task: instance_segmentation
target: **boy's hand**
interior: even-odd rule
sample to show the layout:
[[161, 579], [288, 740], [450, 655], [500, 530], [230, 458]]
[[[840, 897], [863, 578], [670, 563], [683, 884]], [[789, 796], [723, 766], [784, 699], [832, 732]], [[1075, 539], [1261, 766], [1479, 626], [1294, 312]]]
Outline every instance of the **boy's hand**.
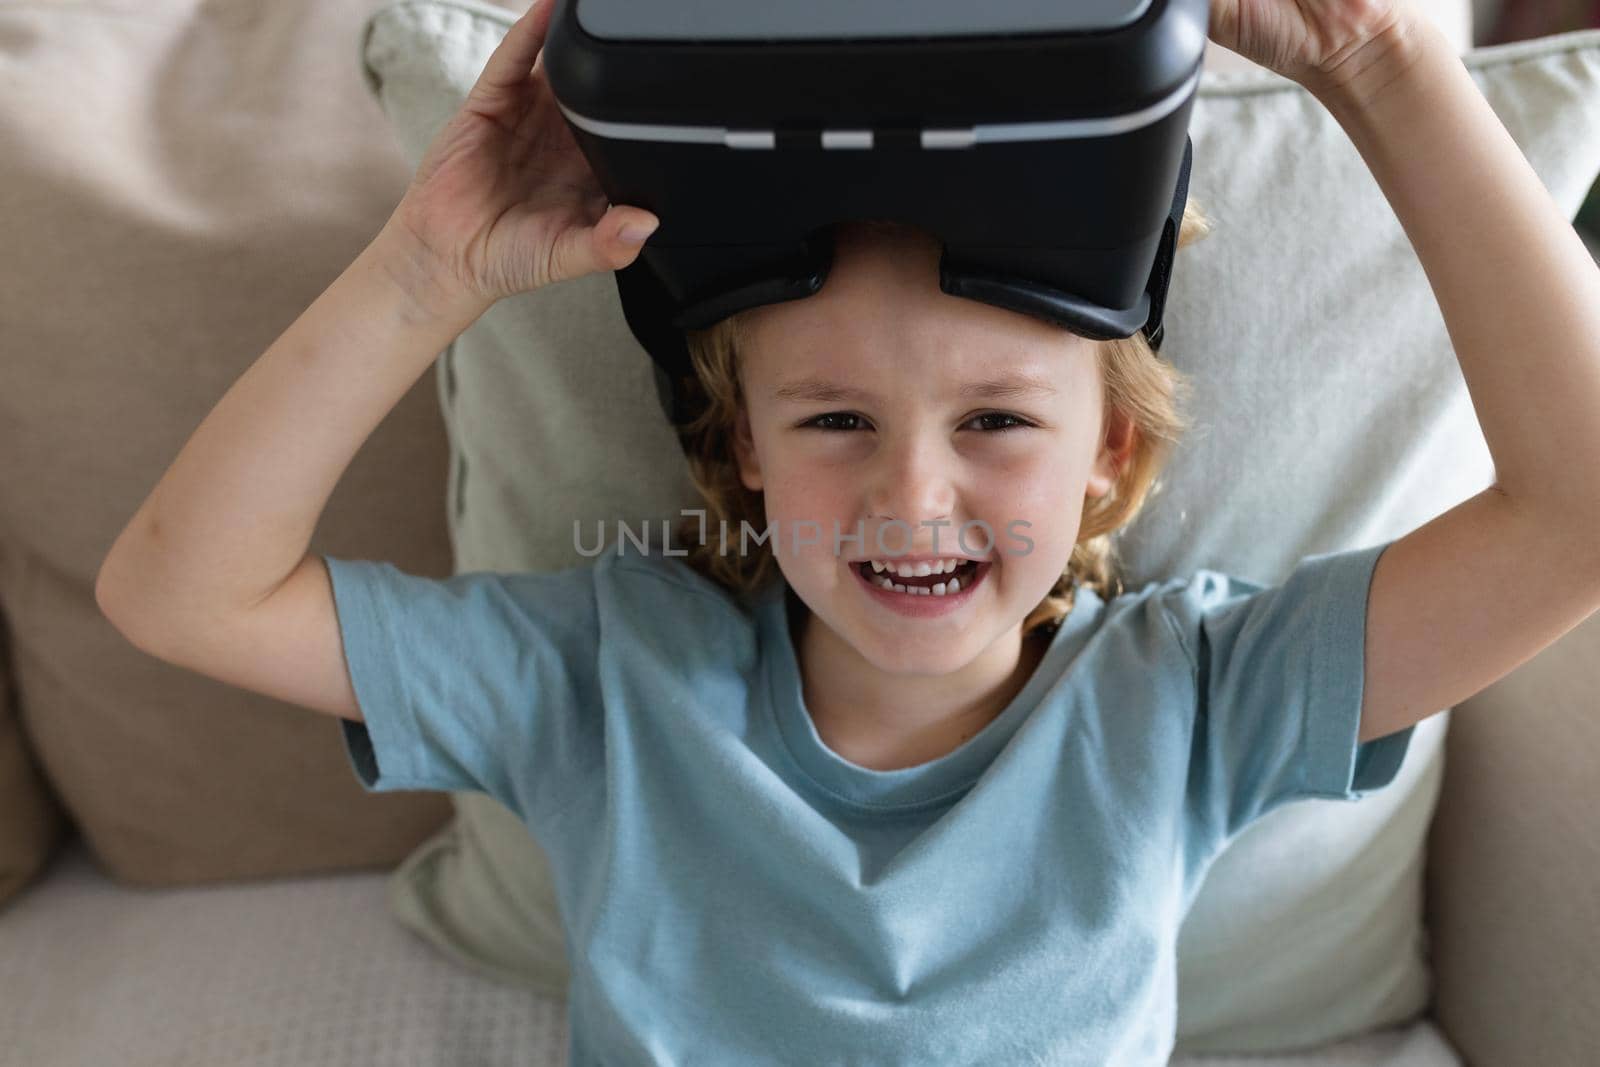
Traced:
[[499, 43], [462, 107], [435, 137], [390, 222], [413, 240], [439, 288], [464, 303], [486, 308], [501, 298], [590, 273], [622, 269], [637, 257], [645, 237], [631, 243], [619, 235], [625, 227], [642, 227], [646, 235], [660, 223], [656, 215], [637, 207], [611, 206], [567, 126], [546, 78], [540, 57], [555, 0], [537, 0]]
[[1409, 29], [1418, 15], [1411, 0], [1212, 0], [1209, 35], [1214, 42], [1320, 94], [1333, 90], [1377, 92], [1407, 60]]

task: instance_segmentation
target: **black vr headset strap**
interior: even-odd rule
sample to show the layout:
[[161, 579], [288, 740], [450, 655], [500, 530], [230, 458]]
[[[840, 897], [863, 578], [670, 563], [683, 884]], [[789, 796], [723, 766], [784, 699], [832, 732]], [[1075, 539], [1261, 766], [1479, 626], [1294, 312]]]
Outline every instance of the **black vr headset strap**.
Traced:
[[684, 399], [676, 381], [692, 374], [692, 364], [684, 332], [672, 325], [675, 309], [665, 288], [640, 254], [627, 268], [614, 272], [625, 317], [633, 334], [651, 357], [659, 403], [673, 425], [682, 425], [693, 416], [684, 409]]
[[1186, 134], [1184, 156], [1180, 169], [1171, 211], [1159, 245], [1149, 288], [1151, 299], [1150, 315], [1144, 329], [1152, 349], [1159, 351], [1164, 335], [1163, 315], [1171, 278], [1178, 237], [1186, 208], [1193, 153], [1192, 139]]

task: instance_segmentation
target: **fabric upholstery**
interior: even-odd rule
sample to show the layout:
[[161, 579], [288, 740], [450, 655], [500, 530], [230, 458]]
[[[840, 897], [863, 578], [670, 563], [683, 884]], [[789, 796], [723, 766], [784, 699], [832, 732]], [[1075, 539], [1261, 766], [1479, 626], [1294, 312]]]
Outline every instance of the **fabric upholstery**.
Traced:
[[[0, 603], [9, 624], [20, 726], [43, 778], [111, 874], [136, 885], [166, 885], [395, 864], [451, 814], [447, 797], [368, 798], [349, 777], [334, 721], [172, 667], [132, 647], [98, 611], [93, 582], [112, 541], [221, 395], [372, 239], [404, 191], [409, 171], [353, 63], [360, 29], [373, 0], [260, 4], [243, 0], [99, 0], [83, 4], [0, 4], [0, 231], [8, 254], [0, 300]], [[449, 456], [433, 383], [414, 388], [363, 449], [333, 495], [313, 548], [391, 558], [420, 573], [448, 574], [452, 556], [442, 509]], [[0, 717], [0, 872], [32, 870], [55, 817]]]
[[0, 914], [8, 902], [37, 876], [70, 828], [64, 813], [37, 766], [17, 713], [19, 699], [12, 662], [12, 644], [4, 613], [0, 611]]

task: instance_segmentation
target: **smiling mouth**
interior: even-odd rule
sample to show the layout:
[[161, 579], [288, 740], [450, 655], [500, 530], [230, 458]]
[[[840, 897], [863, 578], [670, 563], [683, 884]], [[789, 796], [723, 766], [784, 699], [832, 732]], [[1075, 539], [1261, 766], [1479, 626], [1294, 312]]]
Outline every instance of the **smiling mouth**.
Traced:
[[904, 577], [889, 571], [875, 572], [869, 559], [854, 565], [868, 583], [883, 589], [916, 595], [949, 595], [971, 586], [976, 576], [979, 565], [976, 561], [966, 561], [949, 573], [919, 577]]

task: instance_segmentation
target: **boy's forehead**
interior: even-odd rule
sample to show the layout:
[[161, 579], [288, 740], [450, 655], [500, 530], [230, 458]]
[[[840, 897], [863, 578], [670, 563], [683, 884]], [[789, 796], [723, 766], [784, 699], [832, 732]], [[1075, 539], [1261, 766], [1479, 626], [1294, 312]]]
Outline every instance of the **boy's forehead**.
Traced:
[[745, 381], [773, 402], [826, 403], [878, 402], [908, 392], [955, 401], [1048, 401], [1085, 388], [1085, 371], [1094, 372], [1084, 351], [1075, 351], [1070, 343], [1089, 344], [1084, 339], [1056, 338], [1048, 345], [1024, 345], [981, 330], [964, 335], [883, 336], [875, 340], [818, 331], [810, 340], [791, 333], [780, 334], [784, 341], [773, 348], [758, 346], [748, 356], [755, 364], [746, 368]]
[[[977, 373], [941, 376], [934, 380], [925, 375], [914, 375], [919, 392], [928, 392], [958, 402], [1049, 401], [1061, 397], [1068, 387], [1051, 374], [1036, 367], [991, 367]], [[890, 395], [906, 392], [907, 375], [889, 381], [886, 387], [875, 382], [871, 376], [858, 374], [815, 374], [792, 368], [780, 377], [770, 396], [779, 403], [881, 403]]]
[[854, 231], [855, 237], [841, 237], [835, 247], [829, 268], [820, 291], [807, 297], [751, 308], [744, 316], [753, 333], [787, 336], [795, 334], [870, 332], [875, 323], [895, 317], [892, 313], [896, 308], [921, 307], [936, 297], [951, 298], [940, 289], [940, 245], [914, 237]]
[[[847, 399], [846, 393], [875, 393], [900, 388], [914, 378], [922, 391], [952, 394], [977, 382], [1007, 381], [1028, 386], [1011, 390], [1013, 396], [1069, 390], [1079, 385], [1085, 372], [1093, 372], [1093, 342], [1037, 320], [942, 292], [940, 296], [958, 306], [940, 308], [903, 304], [855, 314], [849, 307], [814, 306], [764, 318], [759, 328], [748, 331], [741, 353], [741, 377], [771, 394], [787, 390], [789, 399]], [[791, 303], [796, 305], [822, 300], [820, 294]]]
[[[875, 242], [865, 246], [837, 251], [821, 289], [813, 295], [750, 309], [745, 320], [762, 343], [784, 348], [828, 349], [828, 341], [880, 346], [890, 339], [905, 336], [937, 337], [950, 331], [975, 332], [1015, 313], [942, 292], [940, 285], [940, 253], [936, 246], [926, 256]], [[1011, 323], [1013, 331], [1027, 323]]]
[[1094, 373], [1093, 342], [1031, 316], [944, 292], [940, 285], [941, 244], [930, 232], [910, 227], [843, 223], [836, 227], [834, 259], [822, 289], [808, 297], [754, 308], [744, 314], [743, 378], [770, 396], [785, 390], [791, 399], [803, 392], [811, 398], [886, 395], [915, 375], [923, 391], [951, 395], [983, 383], [1026, 383], [1037, 399], [1051, 385], [1058, 393], [1081, 387], [1084, 372]]

